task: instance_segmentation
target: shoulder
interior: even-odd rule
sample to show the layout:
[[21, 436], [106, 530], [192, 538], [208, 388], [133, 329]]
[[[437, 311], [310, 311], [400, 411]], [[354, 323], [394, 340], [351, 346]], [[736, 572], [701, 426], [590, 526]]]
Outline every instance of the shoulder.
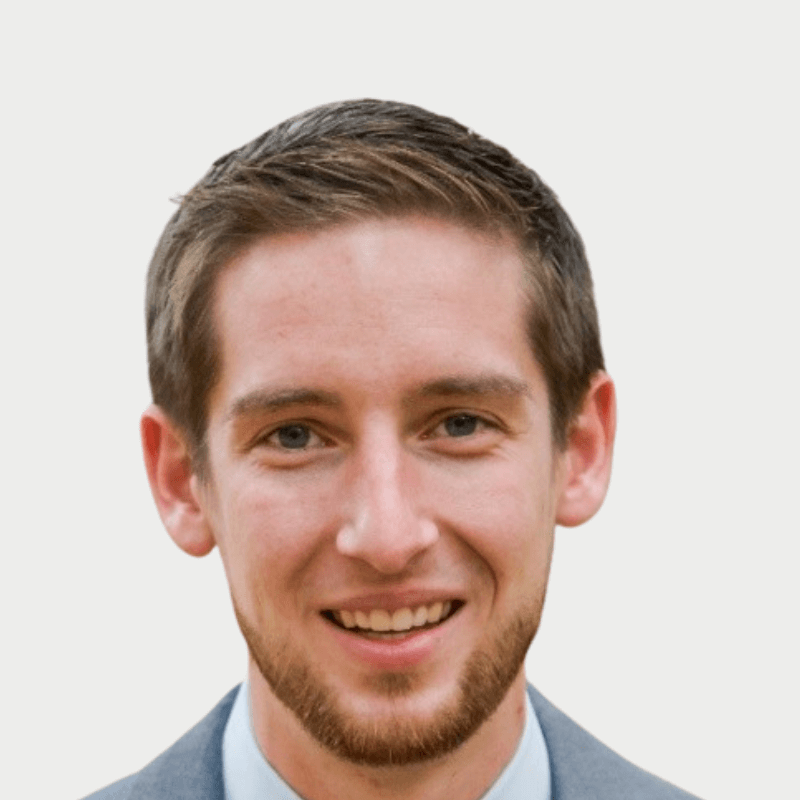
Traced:
[[224, 731], [238, 687], [228, 693], [210, 713], [171, 747], [140, 771], [88, 796], [83, 800], [223, 800], [224, 788], [222, 773], [222, 740]]
[[135, 781], [138, 775], [134, 774], [118, 781], [88, 796], [83, 800], [127, 800], [130, 796], [130, 788]]
[[[553, 800], [617, 800], [621, 797], [631, 800], [697, 800], [690, 795], [635, 766], [601, 743], [560, 711], [529, 685], [529, 694], [545, 739], [550, 761]], [[91, 795], [83, 800], [222, 800], [224, 793], [222, 770], [222, 737], [238, 688], [233, 690], [200, 722], [170, 748], [140, 771]]]
[[623, 796], [627, 800], [697, 800], [693, 796], [635, 766], [604, 745], [555, 707], [530, 685], [528, 691], [547, 745], [551, 770], [552, 792], [554, 800], [578, 800], [585, 797], [594, 800], [617, 800]]

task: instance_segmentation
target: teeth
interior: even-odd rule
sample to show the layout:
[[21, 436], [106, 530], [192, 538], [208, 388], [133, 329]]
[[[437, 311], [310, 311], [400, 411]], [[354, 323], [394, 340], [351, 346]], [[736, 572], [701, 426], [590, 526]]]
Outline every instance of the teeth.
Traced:
[[382, 632], [401, 632], [432, 623], [436, 623], [448, 617], [452, 609], [452, 601], [443, 602], [438, 601], [429, 605], [423, 605], [413, 609], [409, 607], [402, 608], [391, 613], [383, 609], [374, 609], [368, 612], [358, 610], [354, 612], [343, 610], [333, 612], [336, 619], [346, 628], [350, 629], [357, 628], [369, 631]]
[[410, 608], [405, 608], [399, 610], [392, 615], [392, 631], [402, 631], [410, 629], [412, 627], [414, 618]]
[[355, 617], [356, 623], [359, 628], [368, 629], [371, 627], [370, 621], [368, 616], [364, 612], [360, 611], [355, 611]]
[[440, 620], [442, 615], [443, 603], [439, 602], [436, 602], [429, 608], [428, 613], [428, 621], [432, 623]]
[[369, 616], [370, 626], [373, 630], [381, 632], [390, 630], [392, 626], [392, 618], [386, 610], [372, 610]]

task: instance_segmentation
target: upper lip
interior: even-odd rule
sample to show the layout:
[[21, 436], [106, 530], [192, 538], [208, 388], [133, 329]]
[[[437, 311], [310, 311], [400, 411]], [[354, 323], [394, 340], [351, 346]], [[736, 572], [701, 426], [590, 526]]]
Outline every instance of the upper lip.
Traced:
[[389, 593], [385, 592], [364, 594], [332, 602], [324, 606], [322, 610], [369, 611], [375, 609], [381, 609], [391, 612], [407, 607], [414, 608], [424, 605], [430, 605], [437, 602], [443, 602], [457, 600], [463, 600], [463, 595], [457, 591], [439, 590], [412, 590]]

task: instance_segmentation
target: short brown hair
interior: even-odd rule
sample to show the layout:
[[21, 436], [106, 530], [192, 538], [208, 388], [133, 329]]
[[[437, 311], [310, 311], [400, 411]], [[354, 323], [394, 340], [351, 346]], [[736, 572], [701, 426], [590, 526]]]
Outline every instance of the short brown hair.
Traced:
[[531, 170], [501, 147], [481, 137], [455, 121], [407, 104], [370, 100], [326, 104], [285, 121], [244, 146], [217, 160], [204, 177], [186, 194], [162, 234], [149, 268], [146, 298], [149, 375], [154, 400], [186, 435], [196, 471], [203, 471], [208, 398], [219, 376], [219, 353], [213, 325], [213, 289], [220, 270], [260, 237], [301, 230], [315, 231], [332, 225], [369, 218], [428, 213], [478, 229], [510, 233], [518, 243], [528, 266], [531, 295], [528, 331], [533, 351], [547, 382], [554, 442], [563, 448], [569, 426], [595, 373], [604, 368], [591, 276], [581, 238], [550, 188]]

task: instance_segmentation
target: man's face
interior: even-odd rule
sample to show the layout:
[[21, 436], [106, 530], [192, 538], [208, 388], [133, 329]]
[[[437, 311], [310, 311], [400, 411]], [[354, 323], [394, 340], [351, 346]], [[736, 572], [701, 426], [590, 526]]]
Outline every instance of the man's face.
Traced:
[[473, 733], [496, 707], [524, 689], [523, 658], [539, 621], [550, 563], [556, 503], [563, 484], [561, 458], [552, 448], [546, 386], [526, 337], [522, 261], [512, 243], [437, 220], [411, 218], [365, 222], [312, 234], [285, 235], [258, 242], [220, 276], [214, 303], [222, 358], [222, 376], [211, 397], [208, 433], [209, 479], [197, 490], [222, 556], [238, 618], [256, 665], [254, 695], [280, 699], [315, 738], [343, 757], [372, 764], [407, 763], [450, 751]]

